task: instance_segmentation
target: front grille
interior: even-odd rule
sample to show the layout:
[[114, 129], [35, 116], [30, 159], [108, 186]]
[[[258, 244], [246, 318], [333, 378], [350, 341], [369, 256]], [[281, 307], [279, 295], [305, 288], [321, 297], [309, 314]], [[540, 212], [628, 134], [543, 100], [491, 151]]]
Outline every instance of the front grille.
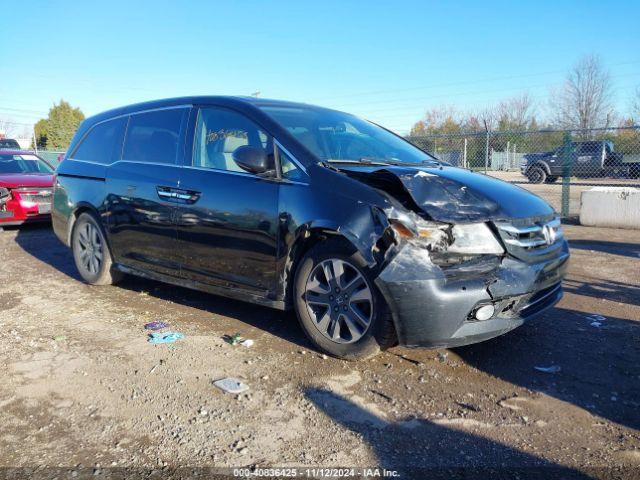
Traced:
[[38, 205], [43, 205], [51, 204], [52, 200], [52, 189], [43, 189], [23, 188], [14, 190], [19, 194], [21, 200], [25, 201], [32, 202]]
[[526, 260], [539, 260], [556, 251], [562, 245], [563, 234], [560, 219], [557, 217], [547, 222], [532, 222], [528, 224], [496, 223], [496, 226], [508, 252], [514, 256]]

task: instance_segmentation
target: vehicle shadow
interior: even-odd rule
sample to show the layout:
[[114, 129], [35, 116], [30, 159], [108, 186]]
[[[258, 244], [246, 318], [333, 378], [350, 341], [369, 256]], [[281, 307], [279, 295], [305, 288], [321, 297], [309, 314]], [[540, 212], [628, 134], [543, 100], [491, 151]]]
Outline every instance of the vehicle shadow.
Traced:
[[593, 240], [573, 239], [569, 241], [570, 249], [575, 249], [591, 251], [595, 251], [622, 256], [626, 256], [637, 259], [640, 259], [640, 244], [633, 243]]
[[189, 289], [139, 277], [127, 276], [117, 287], [140, 293], [144, 292], [153, 297], [180, 305], [191, 307], [215, 315], [231, 318], [274, 335], [305, 349], [314, 349], [299, 325], [295, 314], [291, 311], [282, 311], [220, 296], [213, 294]]
[[640, 305], [640, 286], [633, 285], [610, 280], [600, 281], [591, 279], [587, 282], [583, 282], [575, 279], [564, 279], [563, 284], [565, 291], [578, 295], [591, 297], [600, 299], [605, 298], [611, 301], [635, 305]]
[[[453, 349], [467, 364], [512, 384], [543, 393], [575, 405], [596, 415], [633, 429], [640, 429], [640, 322], [612, 317], [597, 319], [584, 313], [564, 308], [557, 308], [550, 311], [537, 320], [527, 324], [508, 334], [482, 343]], [[560, 367], [559, 371], [552, 373], [537, 371], [535, 367]]]
[[400, 478], [450, 479], [454, 478], [475, 479], [491, 479], [512, 478], [527, 479], [549, 478], [584, 479], [592, 477], [576, 470], [553, 463], [469, 432], [446, 427], [425, 419], [408, 419], [398, 422], [388, 422], [335, 392], [320, 388], [308, 388], [304, 394], [317, 408], [334, 421], [355, 433], [366, 441], [377, 458], [379, 468], [396, 471]]
[[[285, 312], [244, 302], [138, 277], [128, 276], [116, 287], [140, 293], [144, 292], [163, 301], [169, 301], [180, 305], [192, 307], [217, 315], [232, 318], [275, 335], [302, 348], [309, 349], [313, 348], [298, 323], [293, 312]], [[48, 225], [29, 225], [20, 228], [15, 238], [16, 243], [28, 254], [74, 279], [83, 282], [75, 267], [71, 251], [58, 240]]]
[[[35, 258], [72, 278], [81, 282], [81, 278], [75, 267], [71, 251], [62, 244], [54, 234], [50, 224], [46, 223], [40, 224], [29, 224], [12, 228], [18, 232], [15, 238], [16, 243], [26, 252]], [[5, 229], [10, 230], [6, 226]]]

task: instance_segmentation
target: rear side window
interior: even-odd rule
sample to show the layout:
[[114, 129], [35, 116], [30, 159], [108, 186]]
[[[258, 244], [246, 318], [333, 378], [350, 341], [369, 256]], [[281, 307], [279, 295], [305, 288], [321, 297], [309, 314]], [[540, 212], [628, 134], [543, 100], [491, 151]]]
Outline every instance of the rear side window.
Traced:
[[127, 120], [126, 116], [103, 122], [96, 125], [92, 128], [76, 150], [72, 158], [80, 160], [84, 160], [104, 164], [110, 164], [119, 160], [122, 147], [122, 143]]
[[177, 164], [178, 149], [181, 127], [187, 109], [180, 108], [155, 111], [132, 115], [129, 120], [122, 159], [143, 162]]

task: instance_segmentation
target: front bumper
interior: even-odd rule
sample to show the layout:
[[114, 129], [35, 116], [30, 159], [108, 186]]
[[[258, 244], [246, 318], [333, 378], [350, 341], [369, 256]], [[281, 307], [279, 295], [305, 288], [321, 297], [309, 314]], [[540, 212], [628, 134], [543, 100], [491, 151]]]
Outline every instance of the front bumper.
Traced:
[[[562, 296], [561, 282], [567, 269], [569, 254], [566, 240], [561, 240], [562, 244], [553, 258], [535, 263], [528, 263], [510, 256], [485, 258], [451, 267], [442, 268], [433, 263], [426, 250], [409, 244], [404, 245], [402, 249], [376, 279], [376, 283], [392, 312], [400, 344], [409, 347], [452, 347], [475, 343], [506, 333], [540, 314], [557, 303]], [[473, 312], [479, 307], [491, 303], [495, 308], [495, 315], [488, 320], [480, 321], [473, 319]]]
[[23, 199], [22, 196], [25, 193], [18, 190], [13, 190], [11, 198], [0, 205], [0, 226], [14, 226], [34, 222], [45, 222], [51, 220], [51, 205], [50, 201], [42, 201], [36, 202]]

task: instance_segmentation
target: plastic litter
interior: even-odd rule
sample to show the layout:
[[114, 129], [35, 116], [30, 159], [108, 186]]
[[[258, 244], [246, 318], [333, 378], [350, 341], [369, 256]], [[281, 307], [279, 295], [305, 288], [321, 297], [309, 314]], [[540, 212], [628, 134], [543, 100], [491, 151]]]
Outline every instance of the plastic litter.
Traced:
[[533, 367], [540, 372], [549, 373], [557, 373], [561, 371], [561, 367], [557, 365], [553, 365], [548, 367], [537, 366]]
[[67, 337], [64, 335], [57, 335], [59, 336], [54, 336], [53, 339], [55, 341], [65, 341]]
[[169, 327], [169, 324], [166, 323], [161, 321], [153, 321], [155, 322], [151, 322], [144, 325], [144, 328], [148, 330], [159, 330], [163, 328]]
[[161, 333], [153, 333], [149, 334], [148, 342], [154, 344], [159, 344], [172, 343], [185, 337], [182, 333], [174, 332], [165, 332]]
[[243, 341], [243, 339], [240, 333], [236, 333], [233, 335], [225, 335], [223, 336], [223, 340], [228, 343], [235, 346]]
[[598, 328], [602, 326], [602, 323], [597, 321], [594, 321], [589, 324], [593, 327], [597, 327]]
[[229, 377], [212, 382], [216, 387], [222, 390], [227, 393], [238, 394], [249, 390], [249, 386], [244, 383], [238, 379]]
[[603, 316], [596, 314], [591, 314], [584, 317], [588, 320], [594, 321], [597, 322], [602, 322], [606, 320], [607, 320], [607, 318]]
[[254, 344], [254, 340], [248, 339], [244, 339], [238, 332], [233, 335], [224, 335], [223, 338], [224, 341], [234, 346], [239, 344], [246, 347], [250, 347]]

